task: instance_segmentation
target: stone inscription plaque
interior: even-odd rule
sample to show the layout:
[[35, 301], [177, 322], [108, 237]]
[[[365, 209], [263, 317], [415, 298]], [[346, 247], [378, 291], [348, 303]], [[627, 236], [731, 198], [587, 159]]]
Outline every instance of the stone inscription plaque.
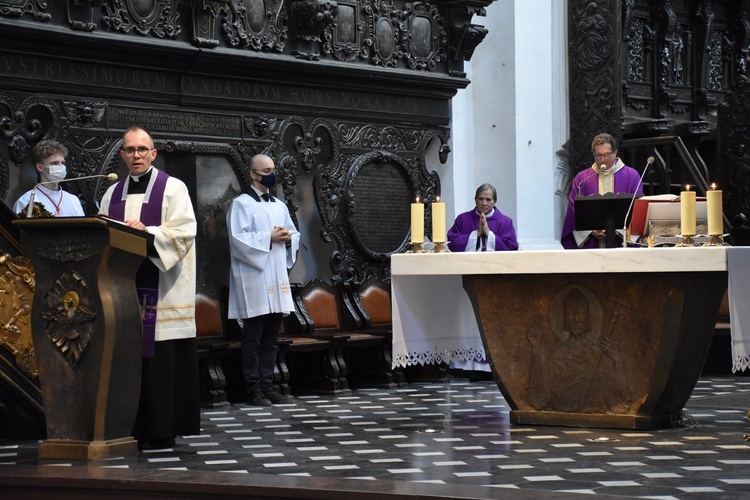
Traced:
[[146, 69], [121, 68], [103, 64], [93, 64], [77, 61], [66, 61], [9, 54], [1, 54], [0, 59], [0, 76], [16, 79], [21, 77], [48, 82], [76, 83], [86, 87], [92, 86], [121, 89], [130, 91], [134, 88], [161, 92], [174, 90], [178, 89], [177, 78], [164, 72]]
[[138, 125], [152, 132], [163, 131], [177, 134], [181, 133], [213, 136], [240, 137], [241, 133], [241, 117], [187, 112], [162, 110], [115, 106], [109, 106], [108, 115], [108, 127], [112, 129], [126, 129], [131, 126]]
[[352, 184], [352, 196], [354, 203], [349, 203], [350, 215], [350, 223], [355, 237], [365, 249], [377, 254], [388, 254], [398, 251], [407, 237], [410, 227], [410, 202], [412, 194], [408, 181], [401, 169], [391, 163], [369, 163], [360, 169]]
[[339, 114], [342, 110], [419, 115], [425, 119], [434, 118], [442, 120], [450, 118], [449, 102], [413, 95], [406, 96], [368, 92], [349, 91], [335, 88], [317, 88], [214, 78], [186, 75], [182, 78], [181, 93], [186, 98], [192, 97], [202, 99], [209, 98], [215, 101], [223, 99], [261, 102], [270, 103], [277, 107], [281, 105], [294, 107], [301, 106], [314, 106], [334, 110]]

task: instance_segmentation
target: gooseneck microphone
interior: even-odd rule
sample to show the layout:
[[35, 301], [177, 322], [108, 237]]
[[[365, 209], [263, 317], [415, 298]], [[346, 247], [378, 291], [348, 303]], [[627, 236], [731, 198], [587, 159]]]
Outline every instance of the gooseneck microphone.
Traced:
[[79, 177], [74, 177], [65, 179], [58, 181], [46, 181], [37, 183], [32, 190], [31, 193], [26, 215], [27, 218], [31, 218], [33, 211], [33, 206], [35, 199], [35, 192], [37, 188], [42, 185], [53, 184], [58, 184], [67, 182], [83, 180], [95, 178], [106, 178], [111, 181], [119, 180], [117, 174], [113, 173], [102, 174]]
[[643, 179], [648, 168], [655, 160], [654, 156], [650, 156], [647, 160], [646, 165], [641, 175], [637, 184], [632, 198], [627, 212], [625, 217], [623, 229], [623, 247], [627, 247], [628, 242], [627, 227], [628, 218], [630, 214], [637, 196], [639, 188], [642, 184]]
[[579, 183], [577, 187], [577, 193], [580, 197], [581, 193], [581, 189], [583, 184], [589, 179], [595, 176], [597, 176], [601, 174], [599, 173], [605, 169], [605, 165], [602, 164], [599, 168], [599, 170], [594, 170], [594, 173], [593, 173], [586, 177], [581, 181]]

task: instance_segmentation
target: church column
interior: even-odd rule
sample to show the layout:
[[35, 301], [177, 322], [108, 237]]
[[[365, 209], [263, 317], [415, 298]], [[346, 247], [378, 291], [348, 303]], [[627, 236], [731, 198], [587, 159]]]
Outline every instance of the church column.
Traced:
[[[513, 219], [522, 249], [560, 248], [559, 237], [565, 206], [566, 160], [560, 152], [567, 139], [566, 2], [549, 2], [545, 0], [516, 0], [492, 3], [487, 9], [487, 18], [478, 18], [489, 30], [488, 38], [475, 50], [470, 69], [471, 85], [458, 94], [468, 93], [471, 107], [467, 107], [465, 94], [454, 99], [454, 134], [453, 181], [456, 213], [471, 208], [475, 186], [483, 182], [490, 182], [498, 188], [498, 208]], [[473, 157], [473, 165], [464, 162]], [[469, 187], [468, 179], [475, 181]]]

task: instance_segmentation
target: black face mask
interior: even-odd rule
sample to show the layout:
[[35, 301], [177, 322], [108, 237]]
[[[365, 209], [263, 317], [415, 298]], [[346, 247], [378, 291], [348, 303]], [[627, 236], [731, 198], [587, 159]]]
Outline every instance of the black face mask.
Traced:
[[273, 172], [267, 175], [261, 175], [256, 173], [257, 176], [258, 174], [261, 178], [259, 181], [261, 185], [270, 189], [273, 188], [276, 182], [276, 174]]

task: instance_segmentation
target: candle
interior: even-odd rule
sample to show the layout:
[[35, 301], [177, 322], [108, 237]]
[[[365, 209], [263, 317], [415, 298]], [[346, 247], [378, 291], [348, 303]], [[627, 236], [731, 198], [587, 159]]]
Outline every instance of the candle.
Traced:
[[420, 198], [416, 197], [415, 203], [411, 203], [411, 242], [415, 244], [418, 243], [420, 244], [424, 242], [424, 204], [420, 202]]
[[437, 195], [436, 200], [432, 205], [432, 232], [433, 242], [438, 243], [445, 243], [447, 238], [446, 237], [445, 204], [446, 203], [440, 201], [440, 197]]
[[719, 235], [723, 234], [723, 219], [722, 196], [722, 191], [716, 189], [716, 184], [711, 184], [711, 189], [707, 193], [707, 207], [708, 229], [709, 235]]
[[680, 200], [681, 214], [681, 234], [684, 236], [691, 236], [696, 234], [696, 191], [690, 191], [690, 186], [686, 184], [685, 191], [681, 192]]

